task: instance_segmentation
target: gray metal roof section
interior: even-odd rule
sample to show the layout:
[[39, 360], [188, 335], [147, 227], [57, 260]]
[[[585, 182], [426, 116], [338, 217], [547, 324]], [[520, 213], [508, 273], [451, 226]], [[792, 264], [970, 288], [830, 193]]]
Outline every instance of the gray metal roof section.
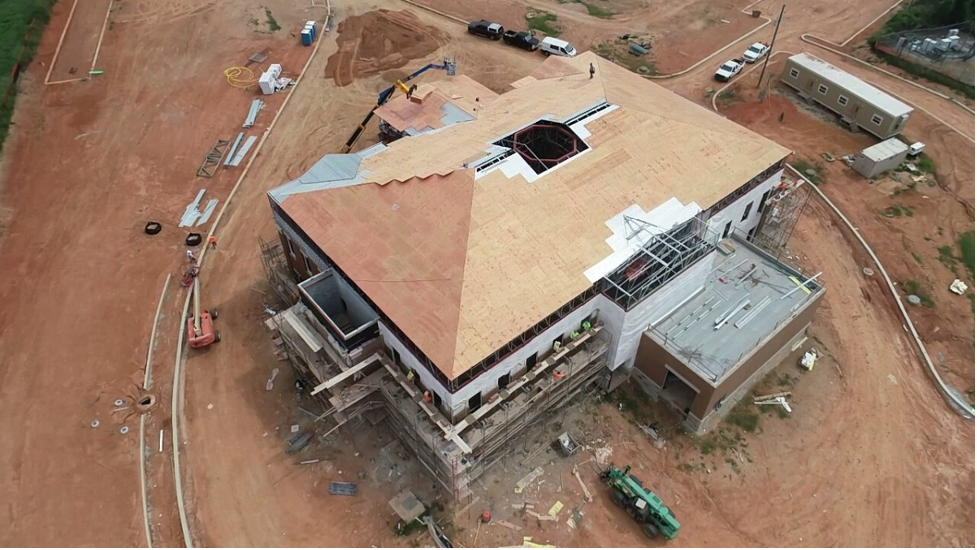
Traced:
[[[780, 299], [808, 278], [782, 264], [736, 236], [732, 241], [736, 251], [728, 257], [715, 251], [712, 255], [713, 268], [700, 292], [648, 330], [646, 334], [668, 350], [715, 387], [730, 374], [764, 342], [798, 314], [824, 289], [814, 281], [805, 286], [811, 293], [798, 290]], [[727, 317], [727, 321], [717, 329], [717, 320]]]
[[789, 60], [804, 68], [817, 74], [843, 88], [850, 93], [875, 106], [889, 115], [895, 117], [911, 113], [913, 108], [862, 80], [818, 58], [808, 54], [804, 53], [791, 56]]
[[280, 202], [290, 195], [294, 194], [355, 185], [366, 181], [365, 172], [360, 172], [359, 167], [362, 160], [386, 149], [385, 145], [380, 143], [356, 153], [344, 154], [329, 154], [324, 156], [308, 170], [298, 178], [275, 188], [268, 193], [276, 202]]
[[891, 138], [887, 140], [876, 144], [863, 150], [862, 154], [871, 160], [877, 162], [883, 161], [889, 159], [907, 152], [909, 147], [897, 138]]
[[[443, 125], [440, 129], [461, 122], [466, 122], [475, 120], [475, 118], [468, 114], [463, 110], [446, 100], [442, 107], [443, 116], [439, 119]], [[429, 125], [419, 129], [412, 126], [405, 129], [404, 133], [410, 136], [414, 136], [435, 130]]]

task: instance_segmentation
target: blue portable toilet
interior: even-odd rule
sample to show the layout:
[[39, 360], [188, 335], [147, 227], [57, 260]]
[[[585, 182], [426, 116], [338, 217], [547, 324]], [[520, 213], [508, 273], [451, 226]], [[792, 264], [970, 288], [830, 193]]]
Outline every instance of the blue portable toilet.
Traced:
[[311, 30], [305, 28], [301, 33], [301, 41], [304, 46], [311, 46], [313, 42], [313, 36]]
[[312, 20], [308, 21], [307, 20], [305, 27], [310, 29], [312, 33], [312, 36], [313, 40], [317, 39], [317, 30], [316, 21]]

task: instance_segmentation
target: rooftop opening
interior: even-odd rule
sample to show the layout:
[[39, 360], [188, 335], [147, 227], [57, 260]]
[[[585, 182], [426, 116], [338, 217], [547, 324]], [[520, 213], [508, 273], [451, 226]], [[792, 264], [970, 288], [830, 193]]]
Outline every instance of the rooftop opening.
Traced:
[[540, 174], [552, 168], [589, 148], [586, 143], [565, 124], [546, 120], [540, 120], [509, 135], [494, 144], [500, 146], [510, 148], [522, 157], [536, 173]]
[[351, 287], [338, 275], [331, 268], [300, 283], [299, 287], [303, 300], [321, 322], [339, 340], [350, 349], [362, 341], [360, 336], [371, 336], [376, 332], [370, 328], [375, 327], [378, 316], [355, 290]]

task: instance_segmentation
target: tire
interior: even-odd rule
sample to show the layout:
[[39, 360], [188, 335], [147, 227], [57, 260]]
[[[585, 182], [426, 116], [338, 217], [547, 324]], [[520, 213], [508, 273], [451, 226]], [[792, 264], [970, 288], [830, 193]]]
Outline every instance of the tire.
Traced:
[[214, 335], [214, 343], [218, 343], [221, 341], [221, 337], [220, 332], [215, 330]]
[[197, 246], [201, 244], [202, 238], [201, 234], [197, 233], [189, 233], [186, 238], [185, 242], [187, 246]]
[[218, 312], [217, 308], [212, 308], [210, 311], [211, 318], [215, 320], [218, 318]]
[[611, 495], [612, 499], [617, 506], [621, 508], [626, 508], [627, 504], [628, 497], [624, 493], [617, 489], [613, 489], [613, 491]]
[[543, 52], [542, 52], [544, 56], [548, 56], [547, 57], [551, 55], [550, 52], [544, 50]]
[[643, 523], [642, 526], [642, 530], [647, 537], [653, 539], [657, 538], [659, 533], [657, 528], [651, 523]]
[[153, 221], [149, 221], [145, 226], [144, 230], [146, 234], [151, 235], [155, 235], [161, 232], [162, 228], [160, 223]]

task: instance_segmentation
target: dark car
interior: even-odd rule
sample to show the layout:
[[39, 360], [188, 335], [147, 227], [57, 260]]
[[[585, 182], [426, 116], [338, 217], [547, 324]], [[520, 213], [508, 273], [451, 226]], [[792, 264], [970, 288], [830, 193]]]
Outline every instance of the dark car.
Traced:
[[528, 32], [518, 31], [504, 31], [503, 40], [506, 44], [518, 47], [528, 51], [536, 51], [539, 47], [539, 40], [533, 36]]
[[468, 33], [481, 36], [495, 40], [499, 40], [503, 36], [504, 30], [503, 26], [497, 23], [493, 23], [485, 20], [470, 22], [468, 28]]

